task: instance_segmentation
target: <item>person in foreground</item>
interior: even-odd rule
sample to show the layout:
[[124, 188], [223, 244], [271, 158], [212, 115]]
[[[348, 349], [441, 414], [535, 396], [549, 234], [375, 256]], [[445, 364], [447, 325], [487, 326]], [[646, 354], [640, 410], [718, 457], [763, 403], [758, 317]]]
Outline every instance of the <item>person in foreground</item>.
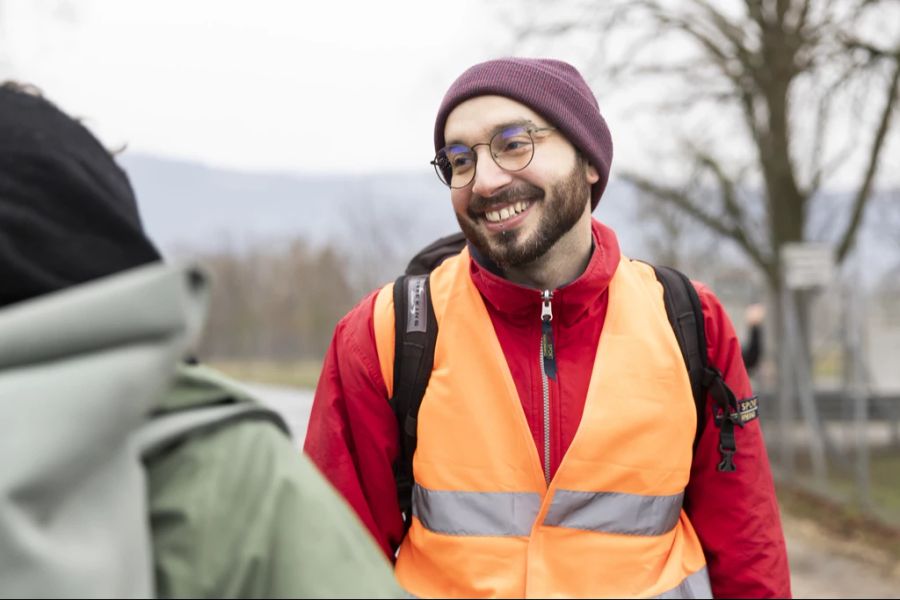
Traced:
[[[557, 60], [508, 58], [473, 65], [450, 86], [438, 111], [434, 129], [436, 172], [445, 185], [468, 247], [430, 273], [430, 287], [438, 328], [433, 371], [418, 414], [411, 520], [403, 522], [392, 471], [399, 452], [398, 426], [391, 408], [394, 322], [391, 284], [365, 298], [337, 325], [315, 396], [305, 450], [358, 513], [394, 564], [399, 583], [411, 594], [424, 597], [790, 597], [789, 572], [776, 497], [762, 434], [754, 412], [736, 430], [735, 470], [720, 472], [719, 428], [708, 403], [696, 449], [692, 449], [698, 420], [684, 361], [666, 315], [661, 288], [649, 265], [630, 260], [621, 252], [614, 232], [592, 217], [608, 181], [613, 152], [610, 133], [589, 87], [574, 67]], [[740, 400], [752, 397], [735, 332], [721, 304], [708, 288], [695, 283], [702, 304], [709, 360]]]
[[[206, 286], [201, 273], [165, 264], [143, 231], [128, 177], [87, 129], [28, 88], [8, 83], [0, 86], [0, 340], [0, 450], [0, 597], [397, 597], [401, 592], [385, 559], [351, 510], [262, 407], [228, 415], [254, 415], [192, 430], [192, 435], [162, 437], [152, 428], [171, 417], [208, 415], [202, 408], [253, 403], [224, 377], [199, 365], [179, 364], [200, 327]], [[149, 446], [149, 439], [167, 442]]]

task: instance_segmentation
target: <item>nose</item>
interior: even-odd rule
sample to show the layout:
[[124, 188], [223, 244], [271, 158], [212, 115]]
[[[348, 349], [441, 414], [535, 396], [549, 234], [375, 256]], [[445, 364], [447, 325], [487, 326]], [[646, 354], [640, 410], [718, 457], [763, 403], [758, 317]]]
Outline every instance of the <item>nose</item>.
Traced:
[[487, 146], [475, 150], [478, 154], [476, 170], [472, 187], [472, 192], [482, 197], [490, 197], [500, 189], [509, 184], [512, 179], [511, 175], [497, 165], [490, 154], [490, 150]]

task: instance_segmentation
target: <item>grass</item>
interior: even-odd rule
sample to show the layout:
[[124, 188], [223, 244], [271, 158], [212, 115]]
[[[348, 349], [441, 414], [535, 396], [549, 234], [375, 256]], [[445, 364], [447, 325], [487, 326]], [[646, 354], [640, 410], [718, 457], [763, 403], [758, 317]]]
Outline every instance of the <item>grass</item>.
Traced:
[[783, 511], [797, 517], [812, 521], [835, 536], [849, 542], [854, 542], [876, 550], [887, 557], [887, 563], [900, 564], [900, 528], [888, 524], [877, 518], [861, 512], [851, 505], [830, 499], [794, 484], [777, 483], [776, 486], [779, 503]]
[[789, 481], [782, 479], [776, 482], [778, 496], [782, 509], [794, 515], [812, 520], [844, 539], [854, 540], [881, 551], [896, 563], [900, 563], [900, 449], [873, 451], [870, 460], [870, 493], [872, 506], [865, 506], [860, 502], [857, 490], [857, 484], [853, 470], [846, 471], [831, 467], [828, 472], [827, 490], [817, 489], [808, 464], [798, 461], [797, 472]]
[[840, 378], [843, 373], [843, 356], [840, 348], [832, 348], [824, 352], [820, 352], [814, 361], [813, 366], [813, 377], [817, 379], [824, 378]]
[[[870, 458], [870, 492], [872, 503], [883, 512], [894, 517], [897, 526], [900, 527], [900, 449], [892, 452], [882, 451], [873, 452]], [[857, 483], [852, 472], [837, 471], [829, 476], [829, 483], [835, 487], [838, 491], [848, 496], [855, 493]]]
[[269, 384], [314, 389], [317, 383], [322, 364], [317, 360], [291, 361], [284, 362], [278, 361], [216, 360], [212, 360], [207, 364], [237, 379], [247, 381]]

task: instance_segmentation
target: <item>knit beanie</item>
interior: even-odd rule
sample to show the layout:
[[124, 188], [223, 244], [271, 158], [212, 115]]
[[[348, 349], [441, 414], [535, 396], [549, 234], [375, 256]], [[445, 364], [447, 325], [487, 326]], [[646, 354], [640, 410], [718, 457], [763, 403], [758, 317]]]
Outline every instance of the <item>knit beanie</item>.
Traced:
[[435, 123], [434, 140], [436, 152], [445, 146], [444, 133], [447, 117], [456, 106], [468, 99], [484, 95], [500, 95], [522, 103], [540, 114], [565, 135], [599, 173], [599, 179], [592, 187], [592, 209], [596, 207], [607, 184], [613, 153], [611, 136], [595, 97], [580, 73], [568, 63], [551, 59], [503, 58], [480, 63], [469, 68], [451, 85], [440, 106]]
[[48, 101], [11, 85], [0, 85], [0, 308], [159, 260], [160, 255], [143, 231], [135, 197], [126, 175], [102, 145], [82, 124], [65, 114]]

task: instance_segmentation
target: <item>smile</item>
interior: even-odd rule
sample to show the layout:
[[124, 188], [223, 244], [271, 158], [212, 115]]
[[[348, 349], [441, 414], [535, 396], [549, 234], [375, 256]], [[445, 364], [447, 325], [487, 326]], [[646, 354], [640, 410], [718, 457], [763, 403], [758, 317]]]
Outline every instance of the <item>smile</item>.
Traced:
[[531, 206], [532, 202], [530, 201], [519, 201], [515, 203], [501, 208], [485, 212], [485, 218], [488, 222], [495, 223], [500, 223], [516, 216], [524, 212]]

